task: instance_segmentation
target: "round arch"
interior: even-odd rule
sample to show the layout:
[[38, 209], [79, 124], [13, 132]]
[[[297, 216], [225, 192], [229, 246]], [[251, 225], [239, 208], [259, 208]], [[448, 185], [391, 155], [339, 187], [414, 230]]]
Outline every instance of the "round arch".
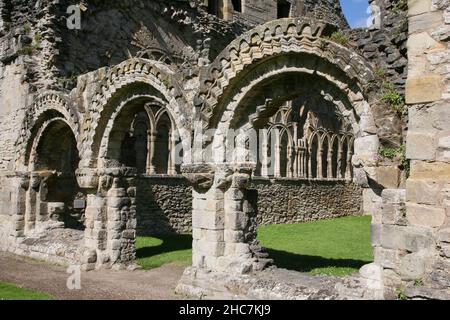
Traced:
[[188, 110], [183, 109], [188, 106], [182, 90], [175, 77], [174, 71], [161, 62], [137, 58], [133, 58], [113, 67], [96, 89], [96, 93], [90, 104], [89, 114], [85, 121], [88, 128], [84, 136], [82, 149], [83, 159], [80, 166], [86, 168], [95, 167], [102, 154], [104, 137], [113, 116], [117, 114], [116, 110], [134, 99], [130, 96], [152, 96], [163, 102], [165, 106], [171, 113], [182, 138], [183, 147], [188, 148], [190, 122]]
[[78, 139], [80, 130], [79, 123], [79, 116], [73, 107], [69, 105], [67, 97], [62, 94], [54, 92], [47, 92], [38, 96], [32, 104], [27, 108], [21, 130], [21, 135], [17, 143], [16, 152], [16, 168], [20, 170], [26, 170], [29, 165], [33, 146], [38, 137], [42, 134], [44, 127], [54, 119], [58, 119], [65, 122], [72, 132], [77, 142], [78, 153], [80, 150], [80, 144]]

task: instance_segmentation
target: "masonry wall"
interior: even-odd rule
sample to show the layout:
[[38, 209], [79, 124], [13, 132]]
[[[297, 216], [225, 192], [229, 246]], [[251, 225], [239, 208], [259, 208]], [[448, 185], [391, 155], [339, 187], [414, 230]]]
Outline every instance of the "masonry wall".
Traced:
[[136, 200], [137, 222], [137, 235], [143, 235], [162, 234], [174, 232], [179, 233], [189, 233], [192, 229], [192, 189], [188, 181], [180, 176], [174, 176], [172, 177], [141, 177], [138, 181]]
[[346, 182], [316, 181], [300, 180], [278, 179], [276, 180], [260, 178], [255, 178], [250, 189], [257, 190], [258, 196], [257, 200], [258, 216], [258, 225], [297, 223], [326, 219], [330, 219], [344, 216], [359, 215], [362, 213], [361, 207], [362, 201], [362, 189], [353, 183]]
[[408, 79], [406, 83], [406, 100], [409, 106], [409, 128], [407, 138], [407, 156], [411, 161], [411, 174], [406, 183], [406, 190], [384, 190], [383, 195], [383, 211], [381, 217], [374, 219], [382, 222], [381, 231], [373, 233], [380, 246], [375, 252], [375, 261], [382, 266], [387, 299], [395, 297], [399, 290], [411, 298], [432, 298], [449, 299], [448, 289], [450, 285], [450, 118], [450, 60], [450, 0], [409, 0], [409, 31], [408, 48], [409, 56]]
[[[361, 188], [353, 183], [346, 182], [316, 181], [300, 180], [255, 178], [250, 189], [253, 194], [257, 193], [258, 225], [297, 223], [361, 214], [362, 192]], [[147, 177], [139, 178], [136, 199], [137, 223], [137, 235], [148, 235], [172, 233], [188, 233], [192, 231], [192, 189], [187, 180], [180, 176], [168, 177]]]

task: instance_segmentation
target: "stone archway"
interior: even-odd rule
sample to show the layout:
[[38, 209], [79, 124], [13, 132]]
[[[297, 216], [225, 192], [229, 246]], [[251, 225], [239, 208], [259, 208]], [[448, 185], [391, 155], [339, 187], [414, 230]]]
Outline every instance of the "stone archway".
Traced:
[[[346, 119], [351, 128], [351, 134], [344, 139], [354, 138], [354, 155], [349, 142], [347, 152], [352, 161], [355, 180], [362, 186], [370, 189], [369, 180], [376, 180], [376, 171], [379, 140], [365, 87], [373, 77], [372, 69], [360, 56], [348, 49], [324, 38], [332, 27], [321, 22], [284, 19], [271, 22], [253, 29], [234, 41], [222, 52], [209, 69], [198, 97], [198, 110], [195, 137], [201, 136], [201, 132], [206, 129], [214, 129], [213, 137], [202, 144], [202, 162], [184, 166], [185, 175], [194, 183], [193, 204], [193, 269], [198, 270], [209, 270], [235, 275], [264, 269], [269, 261], [256, 240], [255, 205], [249, 185], [256, 163], [248, 161], [246, 142], [252, 130], [264, 127], [284, 102], [303, 96], [312, 95], [321, 101], [331, 103]], [[317, 138], [317, 160], [319, 164], [316, 173], [319, 178], [330, 171], [333, 146], [328, 133], [322, 132]], [[181, 289], [187, 283], [192, 286], [193, 273], [181, 281]], [[326, 154], [321, 153], [326, 142]], [[234, 130], [238, 134], [229, 134]]]

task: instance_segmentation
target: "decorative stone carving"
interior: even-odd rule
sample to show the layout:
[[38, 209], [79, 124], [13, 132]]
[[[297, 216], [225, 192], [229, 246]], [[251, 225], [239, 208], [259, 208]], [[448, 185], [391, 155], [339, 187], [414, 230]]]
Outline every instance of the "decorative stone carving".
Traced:
[[208, 164], [191, 164], [187, 165], [183, 165], [181, 169], [183, 176], [187, 178], [192, 184], [194, 189], [200, 192], [205, 192], [210, 189], [214, 182], [214, 169], [212, 165]]

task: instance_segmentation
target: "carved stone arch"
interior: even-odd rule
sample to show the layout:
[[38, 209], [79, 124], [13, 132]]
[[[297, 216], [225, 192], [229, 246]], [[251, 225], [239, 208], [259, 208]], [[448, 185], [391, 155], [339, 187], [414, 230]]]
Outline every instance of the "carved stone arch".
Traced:
[[16, 145], [16, 168], [19, 170], [25, 170], [28, 166], [33, 144], [44, 123], [54, 118], [61, 118], [65, 121], [72, 131], [77, 141], [77, 147], [79, 152], [81, 148], [81, 144], [78, 138], [80, 133], [80, 126], [78, 113], [75, 110], [69, 103], [68, 98], [62, 93], [50, 91], [39, 95], [30, 106], [26, 109], [24, 119], [22, 124], [21, 133]]
[[[37, 149], [45, 133], [50, 126], [57, 122], [61, 122], [65, 124], [69, 128], [73, 130], [70, 123], [63, 117], [59, 116], [55, 116], [50, 118], [42, 123], [39, 127], [34, 138], [30, 143], [29, 147], [29, 152], [27, 152], [29, 155], [27, 161], [27, 165], [28, 171], [32, 171], [36, 170], [35, 166], [36, 160]], [[72, 133], [75, 138], [75, 133], [72, 131]]]
[[190, 113], [185, 110], [189, 105], [175, 76], [175, 72], [166, 65], [161, 62], [136, 58], [122, 62], [122, 63], [110, 69], [104, 80], [98, 85], [95, 96], [90, 103], [89, 114], [85, 120], [86, 128], [83, 139], [83, 159], [80, 166], [86, 168], [91, 168], [95, 167], [99, 155], [102, 138], [108, 122], [115, 109], [124, 101], [128, 99], [127, 94], [132, 93], [140, 95], [146, 94], [156, 96], [162, 100], [167, 108], [172, 114], [178, 129], [184, 129], [181, 133], [184, 148], [189, 148], [189, 138], [187, 135], [190, 129], [191, 120], [189, 118]]
[[[218, 121], [217, 114], [221, 114], [223, 105], [219, 100], [246, 75], [256, 66], [271, 57], [303, 53], [313, 56], [316, 62], [326, 62], [342, 72], [347, 79], [341, 82], [337, 81], [339, 87], [344, 90], [348, 90], [350, 82], [359, 87], [359, 92], [355, 93], [359, 100], [363, 98], [360, 94], [364, 85], [374, 78], [371, 68], [361, 57], [344, 47], [320, 37], [327, 26], [325, 22], [296, 19], [284, 19], [270, 22], [246, 33], [231, 43], [217, 58], [211, 65], [202, 82], [198, 100], [202, 102], [203, 117], [209, 126], [215, 127], [214, 122]], [[310, 29], [312, 32], [303, 32]], [[319, 69], [314, 70], [319, 73]]]

